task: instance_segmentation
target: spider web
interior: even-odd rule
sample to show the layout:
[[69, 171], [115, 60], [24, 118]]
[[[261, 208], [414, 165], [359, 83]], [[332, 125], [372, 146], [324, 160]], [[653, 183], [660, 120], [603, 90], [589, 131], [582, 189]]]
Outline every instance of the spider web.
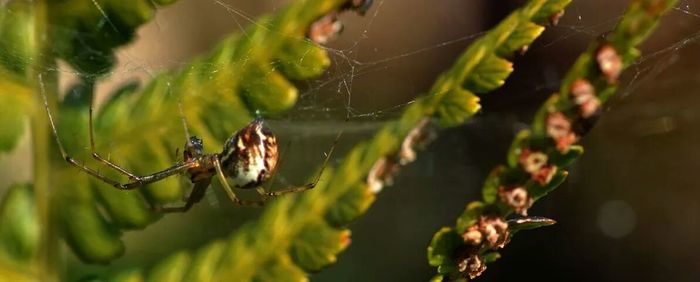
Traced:
[[[406, 168], [394, 189], [387, 189], [373, 209], [373, 215], [357, 224], [354, 243], [337, 265], [317, 276], [318, 280], [338, 281], [338, 276], [357, 281], [426, 280], [433, 272], [424, 261], [425, 242], [439, 226], [450, 224], [469, 199], [476, 199], [482, 178], [493, 165], [502, 162], [505, 149], [514, 132], [528, 122], [539, 105], [558, 88], [559, 82], [577, 55], [584, 51], [588, 43], [613, 28], [629, 1], [574, 1], [558, 26], [549, 28], [524, 56], [515, 59], [515, 71], [504, 87], [483, 97], [483, 113], [463, 127], [443, 132], [441, 138], [410, 167]], [[414, 102], [474, 39], [481, 35], [523, 1], [405, 0], [377, 0], [364, 18], [348, 12], [340, 17], [346, 28], [341, 36], [326, 47], [332, 58], [330, 70], [320, 78], [297, 83], [301, 96], [293, 111], [270, 122], [278, 134], [294, 142], [285, 162], [298, 164], [284, 170], [278, 178], [283, 183], [300, 181], [308, 168], [323, 147], [339, 126], [345, 127], [347, 148], [356, 141], [367, 137], [385, 121], [397, 118], [406, 106]], [[688, 92], [698, 88], [700, 64], [698, 48], [700, 1], [682, 1], [664, 20], [658, 31], [642, 47], [643, 55], [626, 73], [620, 85], [620, 92], [610, 103], [611, 110], [584, 144], [591, 151], [574, 170], [568, 188], [557, 192], [565, 195], [550, 201], [555, 205], [581, 200], [572, 206], [595, 212], [590, 228], [607, 237], [624, 237], [636, 230], [649, 231], [640, 218], [646, 215], [658, 220], [658, 214], [672, 214], [670, 206], [688, 207], [687, 214], [698, 214], [699, 204], [674, 198], [667, 199], [658, 192], [648, 192], [643, 195], [669, 200], [661, 210], [651, 214], [649, 206], [638, 203], [643, 196], [625, 196], [634, 193], [625, 174], [637, 174], [649, 168], [632, 165], [640, 151], [625, 147], [629, 145], [652, 147], [648, 138], [663, 139], [652, 144], [668, 145], [664, 137], [675, 136], [675, 140], [698, 140], [698, 134], [682, 134], [698, 127], [700, 116], [689, 106], [700, 101]], [[283, 7], [288, 1], [182, 0], [158, 11], [155, 20], [140, 29], [137, 41], [118, 52], [119, 64], [97, 88], [99, 100], [128, 79], [137, 78], [145, 82], [163, 70], [185, 66], [193, 56], [206, 52], [228, 33], [245, 33], [259, 15]], [[148, 249], [152, 258], [169, 252], [177, 246], [195, 245], [230, 232], [241, 220], [229, 218], [208, 221], [221, 226], [216, 230], [191, 230], [180, 238], [166, 238], [157, 235], [185, 229], [198, 222], [203, 213], [194, 212], [176, 219], [170, 216], [129, 241], [130, 250]], [[660, 175], [673, 175], [677, 169], [668, 158], [691, 167], [695, 150], [685, 145], [692, 153], [684, 157], [667, 149], [648, 158], [666, 165]], [[31, 170], [13, 164], [22, 163], [22, 149], [0, 159], [0, 163], [11, 163], [10, 175]], [[619, 173], [599, 172], [601, 176], [585, 178], [595, 173], [584, 169], [608, 160]], [[654, 249], [667, 257], [687, 254], [662, 243]], [[71, 84], [72, 69], [60, 64], [62, 90]], [[138, 252], [129, 252], [117, 265], [139, 264]], [[590, 191], [593, 187], [621, 187], [610, 195], [599, 195]], [[675, 221], [672, 230], [698, 235], [698, 231]], [[670, 182], [698, 188], [691, 177], [678, 177]], [[633, 268], [645, 264], [629, 260], [608, 265]], [[570, 209], [535, 209], [557, 214], [560, 221]], [[486, 276], [486, 280], [515, 280], [494, 268], [502, 276]], [[383, 245], [387, 250], [380, 256], [368, 241]], [[578, 234], [586, 233], [563, 223], [565, 229]], [[209, 197], [209, 206], [219, 206], [215, 197]], [[669, 272], [655, 277], [680, 277]], [[700, 198], [697, 191], [686, 196]], [[585, 253], [585, 243], [576, 250]], [[690, 249], [698, 250], [700, 246], [692, 243]], [[93, 1], [96, 9], [101, 9], [98, 2]], [[424, 211], [435, 211], [427, 217]]]

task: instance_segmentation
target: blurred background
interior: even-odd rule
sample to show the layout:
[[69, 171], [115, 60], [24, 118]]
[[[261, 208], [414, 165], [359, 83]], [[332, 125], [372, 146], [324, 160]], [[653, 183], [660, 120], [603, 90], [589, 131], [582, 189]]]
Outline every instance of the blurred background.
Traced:
[[[624, 74], [619, 93], [612, 99], [598, 125], [581, 141], [587, 153], [571, 167], [571, 176], [559, 189], [537, 203], [529, 214], [557, 219], [556, 226], [521, 233], [502, 251], [503, 259], [492, 265], [478, 281], [538, 280], [543, 281], [698, 281], [700, 277], [700, 186], [695, 174], [700, 161], [700, 0], [683, 1], [664, 18], [659, 28], [642, 47], [643, 57]], [[352, 245], [340, 255], [338, 263], [311, 277], [313, 281], [425, 281], [436, 273], [426, 262], [426, 247], [434, 232], [454, 221], [467, 202], [480, 198], [481, 183], [490, 170], [505, 160], [505, 153], [515, 132], [528, 124], [538, 106], [558, 88], [559, 80], [587, 44], [613, 28], [629, 1], [617, 0], [574, 0], [557, 27], [548, 28], [524, 56], [515, 58], [515, 71], [502, 89], [484, 96], [482, 113], [463, 126], [440, 132], [438, 139], [398, 176], [393, 187], [385, 188], [367, 214], [352, 225]], [[303, 183], [311, 167], [320, 164], [320, 150], [330, 144], [334, 130], [340, 126], [347, 128], [335, 157], [340, 159], [354, 143], [370, 136], [385, 121], [398, 117], [407, 104], [426, 91], [433, 82], [478, 35], [492, 26], [525, 1], [455, 0], [377, 0], [364, 18], [351, 13], [344, 14], [345, 32], [328, 46], [333, 54], [331, 71], [323, 77], [301, 84], [301, 99], [296, 110], [269, 122], [280, 139], [293, 142], [280, 173], [280, 186]], [[137, 41], [119, 52], [120, 66], [97, 90], [104, 94], [127, 79], [147, 80], [159, 71], [184, 65], [189, 59], [212, 48], [226, 34], [242, 31], [256, 17], [284, 6], [287, 1], [203, 0], [182, 0], [159, 11], [155, 20], [140, 29]], [[141, 231], [126, 233], [127, 253], [108, 266], [83, 265], [73, 256], [67, 270], [69, 277], [76, 279], [87, 273], [97, 274], [124, 267], [148, 265], [178, 249], [195, 249], [210, 240], [227, 236], [244, 222], [256, 218], [260, 210], [232, 206], [220, 191], [211, 191], [204, 202], [188, 213], [171, 215]], [[25, 144], [9, 155], [0, 156], [0, 169], [7, 183], [29, 178], [30, 165], [25, 160], [29, 145]], [[341, 122], [349, 112], [351, 121]]]

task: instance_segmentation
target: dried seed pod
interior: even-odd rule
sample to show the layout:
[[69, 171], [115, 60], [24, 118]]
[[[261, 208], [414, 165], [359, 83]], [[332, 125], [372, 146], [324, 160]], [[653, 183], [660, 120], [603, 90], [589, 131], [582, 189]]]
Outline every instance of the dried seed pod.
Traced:
[[598, 64], [599, 69], [607, 79], [610, 84], [616, 82], [619, 76], [622, 69], [622, 61], [616, 50], [610, 44], [605, 44], [599, 48], [596, 53], [596, 60]]
[[547, 155], [541, 152], [537, 151], [534, 152], [528, 149], [523, 149], [520, 154], [519, 161], [525, 171], [531, 175], [531, 179], [541, 185], [545, 185], [550, 182], [557, 170], [556, 166], [547, 164], [548, 159]]
[[555, 141], [556, 147], [560, 152], [565, 153], [569, 150], [570, 145], [576, 142], [577, 137], [572, 131], [572, 127], [571, 123], [563, 113], [558, 112], [548, 114], [546, 121], [547, 134]]
[[594, 87], [585, 79], [579, 78], [572, 82], [570, 92], [571, 90], [571, 95], [574, 101], [578, 107], [578, 111], [580, 115], [584, 118], [588, 118], [594, 115], [599, 111], [600, 107], [600, 102], [596, 95]]
[[424, 118], [411, 130], [402, 143], [401, 150], [399, 154], [399, 164], [404, 165], [414, 161], [416, 157], [415, 149], [422, 149], [435, 139], [436, 137], [435, 131], [433, 129], [429, 128], [430, 120], [429, 118]]
[[545, 185], [549, 183], [558, 170], [556, 166], [552, 165], [546, 165], [541, 168], [538, 172], [532, 174], [531, 176], [533, 181], [534, 181], [541, 185]]
[[387, 157], [383, 157], [375, 162], [375, 163], [370, 170], [367, 177], [367, 183], [371, 192], [376, 193], [380, 192], [385, 185], [393, 185], [393, 176], [400, 170], [400, 166], [398, 162], [392, 158]]
[[492, 248], [503, 248], [507, 242], [509, 235], [507, 222], [500, 217], [494, 216], [482, 216], [479, 221], [479, 228], [484, 238], [487, 245]]
[[523, 46], [519, 48], [516, 52], [516, 53], [520, 55], [524, 55], [529, 49], [529, 45], [523, 45]]
[[458, 264], [458, 269], [463, 276], [468, 278], [473, 279], [481, 275], [486, 269], [486, 265], [483, 260], [480, 256], [476, 254], [472, 254], [460, 260]]
[[537, 173], [542, 167], [546, 165], [548, 159], [547, 155], [541, 152], [536, 151], [534, 152], [528, 149], [523, 149], [520, 154], [519, 161], [525, 171], [531, 174]]
[[556, 12], [551, 15], [550, 15], [549, 19], [548, 19], [551, 26], [556, 26], [561, 18], [562, 17], [563, 17], [565, 13], [564, 10], [562, 10], [557, 12]]
[[511, 207], [518, 214], [523, 216], [527, 216], [527, 211], [532, 205], [535, 201], [529, 195], [527, 191], [524, 187], [507, 187], [501, 186], [498, 190], [499, 197], [503, 203]]
[[478, 225], [473, 225], [469, 227], [467, 231], [462, 234], [465, 243], [475, 246], [481, 244], [482, 240], [483, 237]]
[[337, 12], [332, 12], [322, 17], [311, 24], [307, 33], [307, 37], [316, 43], [321, 44], [325, 44], [334, 39], [342, 32], [343, 27], [342, 23], [338, 20], [338, 16]]

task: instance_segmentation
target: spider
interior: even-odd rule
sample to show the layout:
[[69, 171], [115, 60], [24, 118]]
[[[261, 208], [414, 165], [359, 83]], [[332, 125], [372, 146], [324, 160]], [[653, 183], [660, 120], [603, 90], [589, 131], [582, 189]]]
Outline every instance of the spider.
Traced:
[[[262, 206], [268, 198], [296, 192], [302, 192], [314, 188], [319, 181], [337, 143], [342, 135], [342, 131], [338, 133], [329, 150], [315, 179], [311, 182], [302, 186], [294, 186], [275, 191], [267, 191], [262, 187], [276, 172], [279, 157], [276, 137], [260, 118], [254, 120], [231, 136], [225, 143], [221, 153], [205, 154], [203, 150], [203, 141], [198, 137], [190, 135], [185, 124], [185, 129], [187, 137], [183, 152], [183, 160], [178, 162], [166, 169], [144, 176], [137, 175], [103, 157], [96, 151], [93, 130], [93, 107], [89, 109], [89, 135], [92, 158], [128, 177], [129, 182], [123, 183], [103, 175], [96, 170], [79, 163], [66, 152], [58, 135], [56, 127], [45, 94], [44, 105], [47, 112], [53, 135], [64, 160], [88, 174], [120, 190], [132, 190], [164, 179], [171, 176], [182, 174], [187, 174], [194, 187], [182, 206], [174, 207], [160, 207], [152, 206], [153, 211], [166, 213], [175, 212], [186, 212], [203, 198], [212, 178], [218, 176], [222, 186], [230, 200], [238, 205], [249, 206]], [[234, 187], [244, 189], [255, 188], [262, 198], [257, 200], [244, 200], [238, 198], [229, 184], [227, 178], [231, 179]]]

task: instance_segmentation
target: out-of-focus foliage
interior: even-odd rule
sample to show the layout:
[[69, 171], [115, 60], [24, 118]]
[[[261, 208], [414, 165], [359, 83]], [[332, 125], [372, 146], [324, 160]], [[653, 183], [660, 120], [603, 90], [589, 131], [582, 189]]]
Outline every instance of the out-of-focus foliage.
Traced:
[[[301, 80], [320, 75], [331, 63], [324, 49], [304, 37], [311, 23], [326, 14], [347, 6], [345, 1], [310, 1], [296, 2], [272, 15], [263, 17], [242, 36], [233, 35], [226, 38], [210, 52], [195, 59], [187, 66], [157, 75], [148, 85], [126, 84], [106, 102], [96, 118], [95, 129], [99, 151], [120, 152], [110, 157], [117, 163], [139, 173], [149, 173], [175, 162], [172, 150], [184, 142], [184, 132], [178, 118], [181, 104], [191, 133], [198, 135], [211, 147], [220, 147], [223, 140], [256, 115], [277, 115], [294, 105], [298, 96], [296, 87], [289, 80]], [[71, 155], [92, 165], [87, 151], [87, 113], [92, 101], [94, 86], [114, 63], [114, 49], [132, 40], [136, 28], [153, 17], [155, 5], [173, 1], [133, 1], [55, 1], [45, 2], [11, 1], [4, 3], [2, 33], [8, 39], [1, 44], [9, 51], [3, 52], [1, 68], [3, 91], [0, 96], [5, 105], [13, 105], [12, 109], [2, 111], [2, 149], [10, 149], [20, 135], [26, 112], [44, 114], [42, 108], [31, 108], [31, 104], [40, 105], [41, 94], [49, 94], [49, 101], [56, 101], [55, 59], [66, 59], [77, 72], [82, 80], [70, 88], [63, 101], [54, 111], [61, 139]], [[149, 206], [176, 202], [182, 198], [183, 191], [176, 179], [156, 183], [138, 191], [118, 191], [66, 165], [54, 147], [52, 171], [53, 201], [62, 205], [52, 214], [59, 223], [61, 233], [79, 257], [90, 262], [107, 262], [121, 255], [125, 250], [120, 238], [124, 229], [142, 228], [160, 217], [150, 211]], [[51, 45], [41, 46], [36, 39], [50, 36]], [[299, 256], [304, 257], [306, 252], [300, 247]], [[143, 202], [144, 196], [150, 203]]]
[[5, 261], [20, 264], [28, 264], [37, 251], [39, 236], [39, 228], [34, 203], [33, 191], [31, 185], [24, 184], [12, 186], [0, 202], [0, 243], [0, 261]]
[[[531, 130], [523, 130], [517, 135], [508, 152], [507, 165], [496, 167], [486, 180], [482, 191], [484, 202], [471, 202], [457, 219], [455, 226], [442, 228], [434, 236], [428, 251], [428, 259], [431, 265], [436, 266], [438, 274], [434, 281], [451, 280], [465, 280], [479, 275], [496, 252], [503, 245], [489, 246], [484, 229], [485, 223], [492, 218], [505, 218], [514, 212], [524, 215], [533, 202], [555, 189], [565, 180], [568, 173], [564, 168], [577, 159], [583, 152], [582, 147], [572, 144], [585, 134], [595, 122], [602, 106], [616, 91], [619, 74], [640, 55], [636, 48], [653, 30], [662, 15], [675, 4], [675, 0], [638, 0], [632, 2], [615, 29], [603, 39], [593, 42], [585, 53], [578, 58], [563, 80], [560, 91], [547, 100], [535, 116]], [[523, 221], [508, 221], [505, 230], [499, 231], [497, 235], [509, 238], [516, 232], [548, 225], [554, 222], [538, 219], [519, 219]], [[513, 202], [513, 190], [522, 189], [519, 196], [525, 199]], [[493, 223], [485, 229], [499, 226]]]
[[12, 149], [24, 131], [24, 122], [31, 109], [31, 91], [29, 85], [28, 75], [32, 61], [36, 57], [38, 50], [34, 39], [34, 7], [21, 1], [11, 1], [2, 5], [0, 12], [0, 51], [0, 99], [0, 152], [8, 151]]
[[98, 0], [92, 1], [74, 0], [66, 1], [47, 1], [49, 35], [52, 40], [51, 52], [58, 58], [65, 60], [83, 76], [98, 76], [107, 73], [116, 62], [114, 49], [131, 41], [135, 36], [136, 29], [153, 18], [158, 5], [170, 4], [175, 1], [124, 0]]
[[[98, 151], [119, 153], [111, 155], [113, 160], [133, 171], [144, 174], [168, 167], [175, 162], [173, 149], [184, 145], [185, 132], [179, 119], [181, 106], [191, 134], [201, 137], [210, 151], [220, 148], [226, 138], [259, 113], [269, 116], [279, 114], [295, 104], [299, 92], [289, 79], [305, 79], [319, 75], [331, 62], [323, 49], [305, 38], [306, 29], [312, 21], [340, 4], [321, 1], [298, 1], [273, 15], [265, 17], [256, 25], [245, 32], [246, 36], [233, 35], [226, 38], [213, 50], [180, 69], [159, 74], [147, 85], [140, 88], [135, 84], [127, 84], [107, 101], [96, 118], [95, 133]], [[61, 166], [59, 186], [64, 187], [58, 197], [73, 204], [62, 209], [61, 220], [67, 240], [85, 261], [106, 262], [117, 257], [125, 250], [120, 240], [122, 229], [141, 229], [158, 218], [143, 200], [143, 195], [153, 206], [181, 201], [184, 192], [177, 177], [149, 185], [139, 191], [119, 191], [86, 175], [74, 173], [74, 167]], [[82, 149], [87, 143], [87, 117], [89, 96], [92, 92], [92, 83], [87, 81], [73, 88], [74, 100], [64, 102], [58, 122], [59, 133], [70, 151], [80, 159], [88, 159], [89, 155]], [[108, 214], [107, 219], [99, 212], [98, 205], [103, 206]], [[84, 219], [76, 222], [75, 217]]]
[[[196, 59], [181, 70], [163, 73], [141, 89], [135, 84], [127, 84], [106, 103], [96, 120], [96, 133], [99, 150], [120, 152], [114, 160], [134, 171], [148, 173], [174, 163], [172, 149], [182, 145], [184, 132], [178, 123], [178, 103], [183, 104], [190, 129], [213, 147], [220, 147], [221, 141], [254, 116], [255, 110], [272, 116], [291, 107], [296, 102], [297, 90], [286, 78], [303, 79], [320, 74], [330, 63], [325, 50], [304, 38], [306, 27], [316, 18], [339, 4], [317, 1], [301, 1], [265, 20], [247, 32], [247, 37], [232, 36], [224, 40], [209, 54]], [[107, 72], [114, 62], [112, 49], [133, 39], [134, 29], [153, 16], [153, 5], [148, 0], [130, 4], [122, 1], [54, 1], [49, 8], [50, 34], [54, 38], [52, 52], [71, 63], [84, 79], [80, 84], [73, 86], [57, 111], [59, 132], [70, 153], [79, 159], [88, 160], [89, 156], [84, 149], [87, 143], [87, 114], [96, 77]], [[83, 174], [76, 174], [74, 169], [55, 157], [56, 201], [69, 204], [58, 210], [58, 217], [66, 239], [80, 257], [88, 261], [107, 262], [123, 253], [124, 247], [120, 240], [122, 229], [142, 228], [157, 218], [137, 192], [118, 191]], [[146, 198], [154, 204], [169, 203], [181, 199], [183, 191], [174, 179], [151, 185], [145, 189]], [[14, 141], [21, 132], [22, 116], [10, 110], [1, 112], [7, 125], [3, 127], [3, 135], [13, 135], [2, 140]], [[12, 91], [0, 97], [8, 100], [7, 106], [29, 104], [31, 100], [19, 104], [22, 92], [4, 86], [2, 91]], [[28, 3], [19, 3], [17, 7], [33, 7]], [[107, 217], [100, 212], [98, 205], [105, 208]], [[157, 132], [154, 128], [166, 129]], [[281, 72], [273, 66], [278, 65]]]

